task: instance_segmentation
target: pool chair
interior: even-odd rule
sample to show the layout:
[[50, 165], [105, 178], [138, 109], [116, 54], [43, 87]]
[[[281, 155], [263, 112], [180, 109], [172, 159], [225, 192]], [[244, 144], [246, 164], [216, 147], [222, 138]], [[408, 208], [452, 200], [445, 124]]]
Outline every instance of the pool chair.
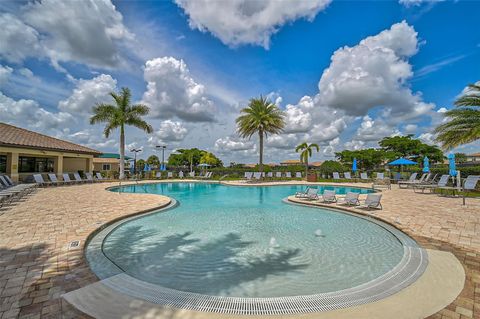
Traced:
[[207, 172], [204, 176], [200, 176], [201, 179], [209, 179], [211, 178], [213, 173], [211, 172]]
[[46, 181], [44, 180], [42, 175], [40, 174], [33, 174], [33, 177], [37, 186], [44, 187], [54, 185], [52, 182]]
[[71, 180], [69, 174], [67, 173], [63, 173], [65, 174], [62, 174], [63, 179], [63, 183], [66, 185], [71, 185], [77, 183], [76, 181]]
[[252, 178], [253, 174], [253, 172], [245, 172], [244, 175], [244, 179], [249, 180]]
[[184, 178], [184, 174], [183, 171], [181, 171], [178, 173], [178, 177], [183, 179]]
[[340, 176], [338, 172], [333, 172], [333, 179], [336, 180], [340, 180]]
[[308, 190], [306, 192], [304, 197], [302, 197], [303, 199], [312, 200], [317, 200], [319, 199], [318, 190], [317, 188], [308, 188]]
[[37, 185], [35, 184], [30, 183], [28, 184], [21, 184], [13, 182], [11, 178], [7, 175], [3, 175], [3, 176], [7, 183], [9, 187], [13, 187], [14, 186], [27, 189], [31, 192], [35, 190]]
[[87, 182], [92, 183], [96, 181], [94, 180], [93, 177], [92, 173], [85, 173], [85, 177], [87, 178]]
[[9, 194], [16, 195], [22, 198], [24, 194], [30, 193], [31, 189], [29, 188], [31, 187], [26, 184], [14, 185], [10, 185], [10, 184], [5, 178], [5, 176], [1, 175], [0, 176], [0, 188], [4, 195], [5, 194]]
[[423, 182], [426, 176], [426, 174], [423, 174], [420, 180], [416, 180], [418, 173], [412, 173], [409, 178], [408, 180], [404, 181], [399, 180], [398, 182], [399, 188], [406, 188], [412, 185], [412, 184], [419, 183]]
[[189, 177], [193, 177], [191, 178], [195, 177], [195, 171], [192, 171], [188, 173]]
[[444, 176], [443, 174], [437, 184], [424, 183], [416, 185], [413, 185], [413, 188], [414, 192], [419, 192], [417, 191], [421, 190], [423, 194], [425, 190], [429, 190], [433, 193], [437, 188], [446, 187], [449, 179], [450, 175], [446, 174]]
[[167, 172], [167, 178], [173, 178], [173, 172], [169, 172], [171, 171]]
[[75, 182], [80, 183], [85, 183], [90, 181], [87, 179], [82, 179], [79, 173], [77, 172], [78, 173], [73, 173], [74, 178]]
[[305, 197], [307, 193], [310, 188], [311, 187], [307, 187], [304, 191], [300, 191], [295, 193], [295, 197], [298, 198], [303, 198]]
[[352, 179], [351, 174], [350, 172], [344, 172], [344, 178], [348, 180], [351, 180]]
[[340, 199], [342, 201], [336, 203], [339, 204], [343, 204], [349, 206], [356, 206], [360, 204], [359, 199], [359, 193], [353, 192], [347, 192], [346, 196]]
[[468, 191], [472, 191], [476, 190], [476, 186], [479, 181], [480, 181], [480, 175], [470, 175], [465, 179], [463, 187], [463, 205], [465, 205], [465, 198], [466, 200], [465, 192]]
[[282, 172], [276, 172], [275, 175], [276, 178], [282, 178]]
[[369, 181], [370, 179], [368, 177], [367, 173], [364, 172], [360, 174], [360, 179], [363, 181]]
[[291, 179], [292, 177], [292, 176], [291, 172], [286, 172], [285, 175], [286, 178]]
[[379, 180], [384, 180], [385, 178], [384, 173], [381, 173], [377, 172], [376, 175], [376, 179]]
[[254, 172], [253, 175], [253, 180], [260, 180], [262, 177], [262, 173], [260, 172]]
[[302, 173], [300, 172], [296, 172], [295, 177], [296, 178], [302, 178]]
[[336, 194], [334, 190], [325, 190], [322, 195], [322, 199], [324, 203], [333, 203], [337, 202]]
[[368, 194], [365, 200], [364, 199], [364, 203], [357, 207], [362, 208], [368, 208], [366, 209], [378, 208], [383, 209], [381, 202], [382, 194]]
[[273, 172], [268, 172], [266, 176], [266, 177], [271, 179], [272, 177], [273, 179]]
[[47, 174], [48, 176], [48, 177], [52, 183], [58, 186], [59, 185], [65, 184], [64, 183], [63, 181], [59, 181], [57, 178], [56, 174], [52, 173]]

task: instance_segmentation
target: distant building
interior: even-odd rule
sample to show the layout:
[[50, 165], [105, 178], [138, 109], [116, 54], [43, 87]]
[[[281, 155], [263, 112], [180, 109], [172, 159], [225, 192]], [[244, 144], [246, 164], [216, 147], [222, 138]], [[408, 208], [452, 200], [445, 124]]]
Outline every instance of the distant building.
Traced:
[[[104, 153], [97, 156], [93, 159], [94, 171], [119, 171], [120, 169], [120, 155], [115, 153]], [[131, 160], [133, 158], [126, 156], [125, 157], [125, 161]], [[128, 167], [128, 162], [127, 162], [125, 167]]]
[[64, 173], [76, 172], [80, 171], [87, 172], [92, 172], [93, 166], [93, 157], [102, 154], [93, 149], [38, 133], [4, 123], [0, 123], [0, 174], [7, 174], [15, 181], [22, 181], [30, 178], [35, 173], [47, 173], [51, 172], [60, 175]]
[[309, 163], [309, 166], [312, 167], [320, 167], [322, 165], [323, 161], [317, 161]]
[[480, 151], [479, 153], [475, 153], [466, 155], [466, 158], [467, 162], [479, 162], [480, 164]]
[[284, 166], [299, 165], [303, 165], [303, 163], [299, 160], [287, 160], [280, 162], [280, 166]]

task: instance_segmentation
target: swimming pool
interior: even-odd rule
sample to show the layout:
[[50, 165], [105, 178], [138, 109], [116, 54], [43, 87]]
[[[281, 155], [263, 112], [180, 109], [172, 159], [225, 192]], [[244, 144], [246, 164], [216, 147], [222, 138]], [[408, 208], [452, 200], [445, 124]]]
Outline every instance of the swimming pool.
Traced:
[[[307, 296], [343, 296], [341, 292], [359, 294], [357, 299], [366, 299], [363, 294], [369, 286], [375, 287], [375, 298], [406, 286], [420, 274], [425, 263], [425, 256], [413, 240], [389, 225], [362, 217], [329, 209], [315, 209], [303, 206], [286, 204], [282, 199], [304, 188], [304, 186], [261, 186], [237, 187], [211, 183], [159, 183], [127, 186], [112, 191], [161, 194], [174, 198], [180, 204], [172, 209], [135, 218], [114, 225], [87, 247], [87, 257], [93, 270], [103, 279], [120, 274], [153, 289], [174, 294], [205, 298], [210, 296], [232, 300], [263, 300], [294, 299]], [[366, 193], [372, 190], [322, 186], [321, 189], [335, 189], [338, 194], [344, 194], [348, 191]], [[388, 282], [398, 273], [402, 273], [400, 282]], [[118, 283], [117, 288], [126, 290], [130, 294], [135, 294]], [[190, 300], [185, 307], [195, 308]]]

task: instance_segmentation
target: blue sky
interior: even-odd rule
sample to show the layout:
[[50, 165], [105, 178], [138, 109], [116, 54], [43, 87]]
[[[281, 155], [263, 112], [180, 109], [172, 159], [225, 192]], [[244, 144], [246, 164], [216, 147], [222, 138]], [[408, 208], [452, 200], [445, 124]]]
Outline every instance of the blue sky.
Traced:
[[[101, 135], [102, 127], [88, 125], [91, 108], [96, 102], [109, 102], [108, 92], [127, 85], [132, 89], [135, 101], [148, 104], [152, 111], [148, 119], [156, 131], [149, 136], [135, 129], [128, 129], [127, 144], [131, 147], [144, 147], [144, 156], [154, 153], [154, 145], [167, 144], [170, 150], [186, 147], [199, 147], [216, 153], [226, 162], [255, 162], [257, 158], [256, 140], [241, 140], [235, 133], [234, 119], [252, 96], [267, 95], [288, 113], [286, 133], [267, 139], [267, 162], [298, 157], [293, 151], [295, 145], [304, 141], [320, 143], [322, 149], [313, 159], [331, 159], [335, 151], [377, 146], [377, 140], [385, 136], [411, 133], [429, 143], [433, 143], [432, 129], [444, 120], [442, 112], [450, 107], [466, 85], [480, 80], [480, 35], [476, 30], [476, 14], [480, 9], [480, 3], [473, 1], [331, 1], [327, 0], [291, 1], [209, 1], [205, 0], [147, 1], [94, 1], [64, 2], [57, 0], [44, 0], [40, 2], [1, 2], [0, 8], [0, 120], [86, 145], [104, 151], [118, 150], [117, 136], [106, 139]], [[479, 145], [474, 143], [458, 149], [467, 153], [478, 151]]]

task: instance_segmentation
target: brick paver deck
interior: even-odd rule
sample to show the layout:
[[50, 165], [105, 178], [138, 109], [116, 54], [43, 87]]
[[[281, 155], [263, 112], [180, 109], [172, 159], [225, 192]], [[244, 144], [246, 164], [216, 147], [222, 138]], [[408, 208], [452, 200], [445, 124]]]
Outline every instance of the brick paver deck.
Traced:
[[[24, 201], [6, 209], [0, 209], [0, 318], [48, 318], [71, 317], [77, 318], [82, 316], [60, 299], [61, 294], [98, 281], [86, 264], [83, 253], [84, 243], [89, 235], [104, 224], [114, 219], [152, 209], [168, 204], [168, 198], [162, 196], [146, 194], [118, 194], [107, 191], [106, 187], [117, 184], [100, 183], [94, 184], [41, 189]], [[452, 252], [464, 265], [467, 278], [464, 289], [458, 298], [451, 305], [431, 317], [440, 319], [453, 318], [480, 318], [480, 199], [468, 200], [466, 206], [461, 206], [461, 199], [440, 197], [435, 195], [416, 194], [411, 190], [400, 190], [394, 186], [394, 189], [383, 191], [382, 203], [385, 208], [381, 211], [375, 211], [375, 215], [403, 230], [427, 248]], [[69, 243], [78, 239], [81, 244], [76, 248], [69, 248]]]

